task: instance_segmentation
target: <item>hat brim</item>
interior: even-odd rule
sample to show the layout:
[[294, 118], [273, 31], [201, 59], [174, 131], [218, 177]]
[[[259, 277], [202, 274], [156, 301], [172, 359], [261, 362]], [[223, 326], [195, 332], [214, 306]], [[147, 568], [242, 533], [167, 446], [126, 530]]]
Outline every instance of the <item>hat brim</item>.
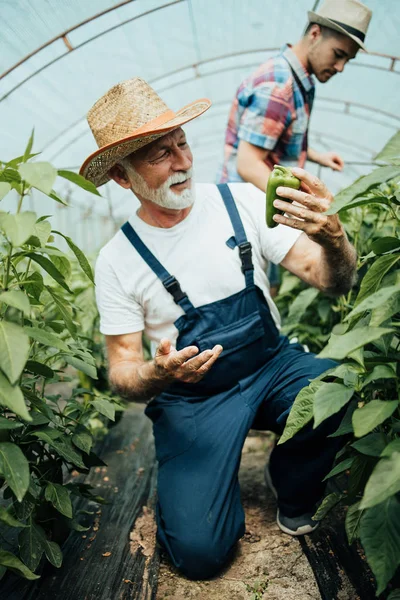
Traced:
[[351, 34], [339, 25], [327, 18], [321, 16], [315, 12], [311, 11], [308, 11], [308, 16], [309, 22], [316, 23], [339, 32], [346, 36], [350, 38], [362, 49], [366, 52], [369, 52], [365, 46], [361, 40], [356, 36]]
[[148, 124], [148, 129], [140, 127], [140, 133], [133, 133], [129, 136], [102, 147], [94, 152], [85, 160], [80, 169], [79, 173], [98, 187], [107, 183], [110, 179], [108, 172], [116, 163], [135, 151], [203, 114], [211, 105], [211, 101], [206, 98], [202, 98], [184, 107], [176, 113], [173, 118], [158, 126], [152, 126], [151, 120]]

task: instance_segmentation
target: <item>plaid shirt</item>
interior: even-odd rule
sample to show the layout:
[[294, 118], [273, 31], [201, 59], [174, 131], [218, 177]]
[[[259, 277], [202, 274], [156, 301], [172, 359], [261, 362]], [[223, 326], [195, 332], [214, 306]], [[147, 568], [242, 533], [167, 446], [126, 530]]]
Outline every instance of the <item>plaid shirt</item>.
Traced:
[[224, 162], [218, 178], [220, 182], [243, 181], [236, 169], [237, 151], [240, 140], [244, 140], [254, 145], [270, 151], [264, 162], [272, 169], [275, 163], [290, 166], [304, 166], [307, 152], [307, 136], [309, 121], [315, 90], [314, 81], [299, 61], [289, 45], [284, 45], [279, 55], [270, 59], [241, 84], [231, 107], [225, 139]]

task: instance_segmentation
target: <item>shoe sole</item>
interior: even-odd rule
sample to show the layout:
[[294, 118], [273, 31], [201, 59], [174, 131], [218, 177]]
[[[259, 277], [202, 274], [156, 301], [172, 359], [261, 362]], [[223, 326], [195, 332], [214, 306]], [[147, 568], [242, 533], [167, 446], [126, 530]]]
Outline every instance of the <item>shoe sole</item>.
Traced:
[[276, 521], [278, 526], [283, 532], [287, 534], [295, 537], [304, 535], [309, 534], [316, 530], [318, 528], [319, 524], [317, 522], [315, 526], [305, 525], [301, 527], [300, 527], [294, 531], [286, 527], [280, 522], [279, 517], [279, 510], [277, 513]]

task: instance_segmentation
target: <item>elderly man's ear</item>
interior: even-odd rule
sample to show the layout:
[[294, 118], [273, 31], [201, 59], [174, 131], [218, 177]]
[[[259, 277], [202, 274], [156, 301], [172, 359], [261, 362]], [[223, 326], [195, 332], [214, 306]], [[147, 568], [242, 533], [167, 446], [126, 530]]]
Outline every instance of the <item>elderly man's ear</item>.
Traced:
[[108, 175], [118, 184], [122, 187], [126, 189], [131, 189], [131, 184], [125, 169], [120, 164], [116, 164], [109, 170]]

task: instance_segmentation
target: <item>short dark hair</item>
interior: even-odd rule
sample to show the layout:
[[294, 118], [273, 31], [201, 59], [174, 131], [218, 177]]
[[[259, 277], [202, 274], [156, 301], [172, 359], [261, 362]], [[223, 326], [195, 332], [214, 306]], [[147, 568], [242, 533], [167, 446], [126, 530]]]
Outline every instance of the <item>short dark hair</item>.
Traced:
[[318, 25], [321, 31], [321, 33], [324, 38], [333, 37], [341, 37], [345, 34], [341, 34], [340, 32], [314, 22], [310, 22], [307, 26], [305, 31], [303, 37], [306, 37], [310, 31], [311, 27], [314, 25]]

